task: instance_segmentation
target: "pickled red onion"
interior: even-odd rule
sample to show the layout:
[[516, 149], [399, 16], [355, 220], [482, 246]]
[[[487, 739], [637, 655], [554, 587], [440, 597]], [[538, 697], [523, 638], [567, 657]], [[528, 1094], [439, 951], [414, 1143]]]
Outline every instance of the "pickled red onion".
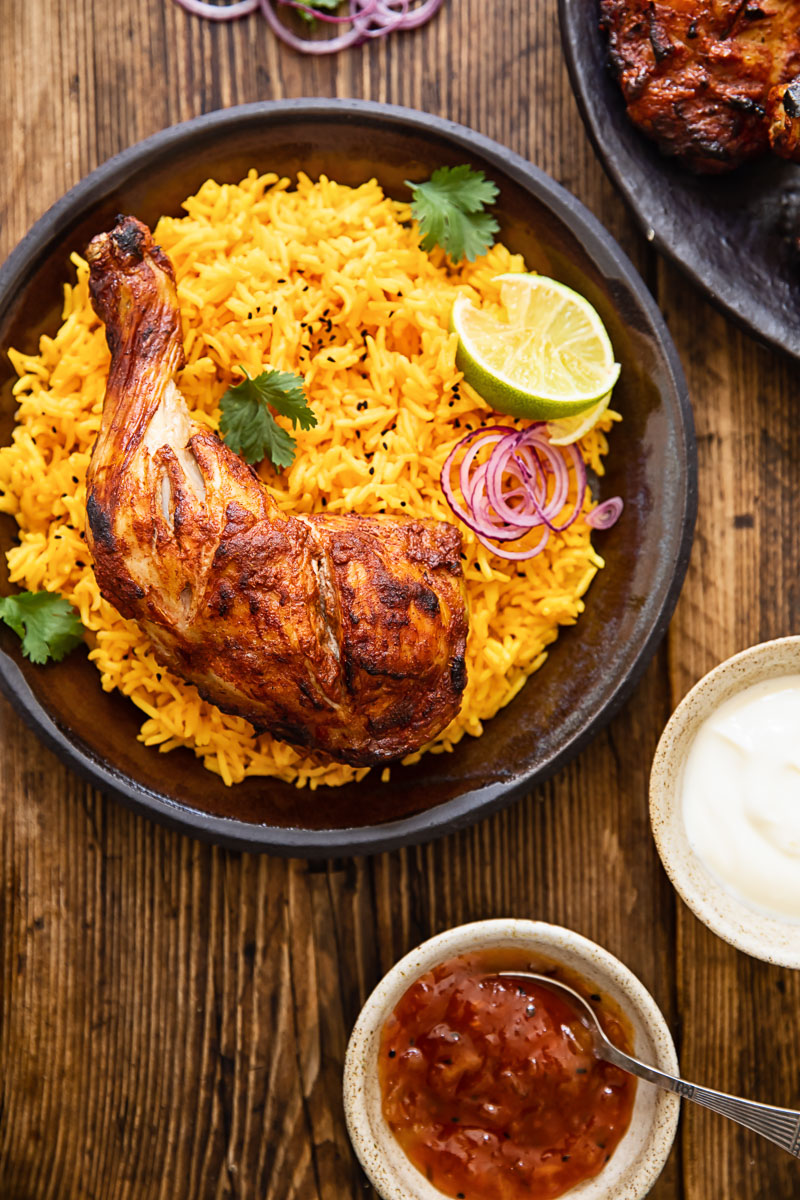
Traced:
[[586, 522], [590, 527], [600, 530], [606, 530], [615, 524], [623, 509], [623, 500], [619, 497], [612, 497], [600, 504], [586, 516]]
[[[482, 427], [469, 433], [456, 444], [443, 466], [441, 482], [445, 498], [453, 511], [476, 535], [480, 542], [498, 556], [512, 560], [528, 559], [541, 552], [548, 543], [551, 532], [562, 532], [574, 522], [582, 511], [587, 489], [586, 469], [580, 452], [573, 443], [559, 448], [550, 444], [544, 423], [539, 422], [523, 430], [501, 425]], [[614, 524], [622, 509], [622, 501], [617, 497], [603, 503], [585, 519], [597, 529], [605, 529]], [[494, 543], [518, 540], [535, 528], [542, 528], [541, 536], [534, 546], [518, 551], [506, 549]], [[461, 449], [466, 451], [458, 469], [458, 484], [463, 503], [457, 500], [452, 481], [453, 464]], [[574, 473], [576, 485], [575, 500], [566, 518], [559, 521], [568, 502], [570, 489], [570, 465]], [[489, 445], [493, 446], [489, 459], [478, 463], [479, 452]]]

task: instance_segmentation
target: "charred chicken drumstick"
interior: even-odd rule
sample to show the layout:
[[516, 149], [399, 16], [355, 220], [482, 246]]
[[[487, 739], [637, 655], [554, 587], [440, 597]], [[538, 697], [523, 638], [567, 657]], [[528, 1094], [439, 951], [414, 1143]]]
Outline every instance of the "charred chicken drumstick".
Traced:
[[467, 619], [458, 529], [445, 522], [360, 516], [286, 516], [252, 469], [214, 435], [193, 420], [173, 378], [185, 361], [172, 264], [140, 222], [127, 216], [89, 245], [90, 285], [94, 308], [105, 325], [111, 360], [101, 428], [92, 454], [87, 483], [87, 538], [102, 594], [126, 617], [140, 622], [162, 664], [197, 686], [206, 699], [295, 745], [356, 765], [370, 765], [406, 754], [435, 736], [457, 713], [466, 679], [464, 659]]
[[674, 155], [696, 172], [720, 173], [773, 149], [783, 157], [800, 162], [800, 81], [793, 83], [800, 74], [800, 0], [600, 0], [601, 21], [608, 35], [611, 66], [619, 78], [631, 119], [657, 141], [664, 154]]

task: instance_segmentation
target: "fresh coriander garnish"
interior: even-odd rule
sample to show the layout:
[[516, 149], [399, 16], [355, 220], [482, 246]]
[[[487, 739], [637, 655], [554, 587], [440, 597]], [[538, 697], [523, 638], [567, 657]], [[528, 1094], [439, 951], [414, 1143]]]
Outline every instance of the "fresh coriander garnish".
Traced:
[[229, 387], [220, 400], [221, 414], [220, 427], [225, 444], [251, 464], [256, 463], [268, 456], [278, 470], [292, 465], [297, 441], [290, 433], [277, 424], [271, 410], [291, 419], [293, 427], [309, 429], [317, 425], [317, 418], [308, 405], [302, 378], [294, 374], [268, 368], [255, 377], [250, 377], [245, 368], [240, 368], [246, 377], [241, 383]]
[[465, 257], [471, 261], [491, 247], [499, 227], [497, 220], [490, 214], [483, 211], [485, 206], [494, 203], [498, 193], [498, 187], [481, 172], [464, 164], [453, 168], [443, 167], [436, 170], [429, 181], [417, 184], [406, 181], [413, 194], [411, 210], [422, 235], [421, 248], [429, 253], [436, 245], [441, 246], [454, 263]]
[[46, 591], [34, 592], [26, 591], [0, 599], [0, 617], [22, 640], [22, 653], [34, 663], [43, 664], [50, 659], [60, 661], [83, 640], [83, 627], [75, 611], [65, 598], [58, 594]]
[[321, 12], [330, 13], [335, 13], [340, 6], [341, 0], [308, 0], [307, 4], [297, 8], [299, 14], [308, 24], [313, 24], [317, 13]]

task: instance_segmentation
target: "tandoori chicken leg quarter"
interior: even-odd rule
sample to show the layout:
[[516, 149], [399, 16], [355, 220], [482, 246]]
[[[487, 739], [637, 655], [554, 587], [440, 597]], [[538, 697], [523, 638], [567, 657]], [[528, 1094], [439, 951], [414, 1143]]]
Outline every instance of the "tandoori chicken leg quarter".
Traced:
[[106, 329], [111, 361], [101, 427], [93, 450], [87, 481], [87, 537], [102, 594], [125, 616], [141, 623], [161, 663], [197, 686], [207, 699], [282, 739], [355, 765], [375, 764], [414, 751], [438, 733], [457, 713], [466, 681], [464, 658], [468, 619], [460, 560], [461, 534], [450, 523], [385, 517], [283, 514], [253, 469], [192, 417], [173, 379], [185, 359], [172, 265], [139, 220], [121, 216], [112, 231], [95, 237], [88, 248], [92, 302]]

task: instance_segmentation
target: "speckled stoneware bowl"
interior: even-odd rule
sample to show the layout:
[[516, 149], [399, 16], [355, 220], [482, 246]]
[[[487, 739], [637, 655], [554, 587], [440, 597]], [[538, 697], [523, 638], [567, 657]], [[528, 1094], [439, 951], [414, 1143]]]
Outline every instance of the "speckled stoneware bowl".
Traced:
[[[442, 1194], [409, 1162], [383, 1117], [378, 1076], [378, 1056], [382, 1026], [414, 979], [441, 962], [466, 953], [495, 948], [514, 949], [555, 960], [574, 971], [618, 1004], [633, 1027], [635, 1056], [673, 1074], [679, 1073], [675, 1049], [662, 1013], [638, 979], [618, 960], [595, 943], [565, 928], [531, 920], [493, 919], [453, 928], [427, 941], [400, 960], [379, 983], [363, 1007], [349, 1041], [344, 1070], [344, 1107], [351, 1140], [367, 1176], [384, 1200], [441, 1200]], [[562, 1194], [572, 1200], [637, 1200], [649, 1193], [668, 1156], [676, 1130], [680, 1103], [677, 1097], [639, 1081], [631, 1125], [602, 1173]]]
[[657, 748], [650, 776], [650, 810], [653, 833], [662, 862], [676, 890], [695, 915], [720, 937], [746, 953], [769, 963], [800, 969], [800, 925], [762, 914], [740, 902], [710, 873], [691, 848], [683, 820], [681, 796], [682, 771], [692, 742], [703, 721], [718, 707], [743, 689], [772, 678], [800, 672], [800, 635], [760, 643], [728, 659], [704, 676], [682, 700], [665, 728]]

